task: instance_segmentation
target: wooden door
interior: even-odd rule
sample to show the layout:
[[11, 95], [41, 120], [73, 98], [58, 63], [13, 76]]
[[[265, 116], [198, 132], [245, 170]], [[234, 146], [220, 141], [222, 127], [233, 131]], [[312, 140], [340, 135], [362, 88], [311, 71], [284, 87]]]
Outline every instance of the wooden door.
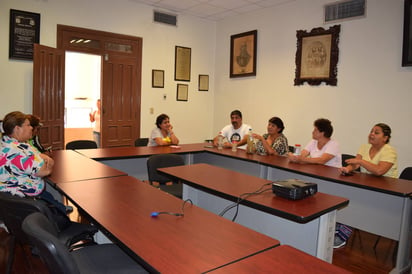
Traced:
[[140, 138], [140, 121], [141, 73], [142, 39], [137, 37], [93, 30], [61, 25], [57, 25], [57, 43], [58, 47], [66, 50], [96, 54], [102, 55], [103, 59], [101, 104], [102, 108], [101, 119], [101, 139], [102, 147], [133, 146], [135, 139]]
[[44, 147], [52, 146], [53, 149], [64, 149], [64, 102], [65, 94], [64, 90], [65, 58], [64, 51], [42, 45], [34, 44], [33, 71], [33, 114], [39, 116], [43, 125], [40, 130], [39, 137]]
[[121, 55], [110, 54], [105, 56], [103, 64], [102, 116], [101, 114], [102, 124], [101, 131], [103, 147], [128, 146], [133, 146], [135, 139], [139, 137], [139, 132], [137, 120], [140, 120], [140, 101], [137, 92], [138, 88], [137, 83], [138, 63], [135, 58], [126, 57]]

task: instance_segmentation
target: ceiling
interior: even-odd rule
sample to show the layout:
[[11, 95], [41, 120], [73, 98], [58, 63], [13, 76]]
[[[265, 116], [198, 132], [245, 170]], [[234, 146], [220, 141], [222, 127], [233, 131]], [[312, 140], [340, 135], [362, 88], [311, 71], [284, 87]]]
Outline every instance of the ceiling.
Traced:
[[272, 7], [295, 1], [297, 0], [130, 0], [130, 1], [148, 5], [158, 9], [160, 11], [165, 12], [169, 12], [175, 15], [183, 14], [190, 15], [208, 20], [217, 21], [232, 16], [254, 11]]

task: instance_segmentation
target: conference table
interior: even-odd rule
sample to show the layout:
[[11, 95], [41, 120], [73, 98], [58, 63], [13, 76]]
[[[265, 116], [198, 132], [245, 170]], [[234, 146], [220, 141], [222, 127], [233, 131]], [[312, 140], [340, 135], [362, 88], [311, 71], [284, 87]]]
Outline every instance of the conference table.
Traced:
[[337, 274], [345, 274], [352, 273], [336, 266], [325, 262], [290, 246], [286, 245], [281, 245], [281, 246], [268, 250], [247, 258], [241, 260], [233, 264], [232, 263], [207, 273], [216, 274], [221, 274], [234, 273], [239, 274], [262, 273], [294, 273], [317, 274], [328, 274], [332, 273]]
[[[236, 222], [269, 236], [280, 240], [282, 244], [291, 245], [307, 253], [331, 263], [333, 255], [333, 242], [335, 229], [336, 211], [348, 205], [349, 199], [323, 193], [319, 193], [301, 200], [293, 201], [274, 195], [272, 191], [272, 181], [230, 170], [207, 164], [195, 164], [190, 165], [161, 168], [157, 169], [162, 173], [172, 178], [177, 178], [184, 184], [184, 188], [188, 188], [182, 197], [191, 199], [195, 204], [217, 214], [233, 203], [239, 201], [240, 207], [236, 216]], [[224, 215], [233, 220], [236, 209]]]
[[[280, 241], [272, 238], [218, 216], [192, 204], [179, 199], [130, 176], [117, 176], [119, 177], [102, 178], [61, 183], [55, 185], [69, 200], [83, 211], [91, 221], [104, 231], [112, 241], [121, 246], [136, 260], [151, 272], [170, 273], [201, 273], [213, 270], [223, 266], [277, 247]], [[183, 216], [177, 216], [166, 214], [160, 214], [156, 217], [152, 217], [152, 212], [166, 212], [183, 214]]]
[[350, 200], [349, 205], [338, 211], [336, 217], [337, 221], [365, 231], [398, 241], [398, 251], [394, 272], [403, 272], [410, 266], [410, 247], [412, 239], [412, 201], [410, 197], [412, 193], [412, 184], [406, 180], [384, 177], [380, 177], [356, 172], [353, 176], [342, 176], [336, 168], [320, 165], [305, 165], [289, 162], [286, 157], [276, 156], [270, 156], [250, 155], [240, 148], [235, 153], [230, 149], [219, 150], [215, 148], [209, 148], [207, 143], [181, 145], [177, 147], [162, 147], [108, 148], [79, 150], [78, 152], [87, 157], [98, 161], [142, 180], [147, 180], [146, 159], [154, 154], [169, 153], [181, 154], [187, 164], [206, 163], [273, 181], [294, 178], [317, 183], [319, 192], [344, 197]]

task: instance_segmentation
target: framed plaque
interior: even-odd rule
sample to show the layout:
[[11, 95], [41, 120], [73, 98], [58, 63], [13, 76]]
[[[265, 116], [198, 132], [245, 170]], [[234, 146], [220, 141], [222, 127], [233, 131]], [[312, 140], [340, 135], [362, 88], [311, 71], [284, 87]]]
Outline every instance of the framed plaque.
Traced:
[[155, 88], [164, 88], [164, 70], [157, 70], [153, 69], [152, 72], [152, 87]]
[[188, 85], [186, 84], [177, 84], [177, 101], [188, 101]]
[[208, 91], [209, 89], [209, 75], [199, 75], [199, 79], [198, 88], [199, 91]]
[[252, 31], [246, 32], [234, 35], [231, 36], [230, 55], [230, 78], [239, 77], [256, 76], [257, 45], [257, 29]]
[[190, 81], [191, 59], [191, 48], [176, 46], [175, 49], [175, 81]]
[[9, 58], [12, 59], [29, 60], [33, 60], [33, 43], [39, 43], [40, 31], [40, 14], [36, 13], [29, 12], [10, 9], [10, 20], [9, 43]]

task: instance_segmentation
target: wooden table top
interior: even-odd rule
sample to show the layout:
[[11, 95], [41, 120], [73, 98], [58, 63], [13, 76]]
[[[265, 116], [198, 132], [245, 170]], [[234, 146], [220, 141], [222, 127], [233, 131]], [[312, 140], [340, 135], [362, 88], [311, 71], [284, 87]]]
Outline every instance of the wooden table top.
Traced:
[[274, 195], [271, 189], [271, 181], [253, 176], [207, 164], [196, 164], [192, 165], [180, 166], [157, 169], [163, 173], [181, 179], [183, 183], [223, 198], [235, 201], [242, 194], [255, 192], [262, 187], [269, 191], [256, 195], [250, 196], [240, 203], [268, 213], [300, 223], [306, 223], [330, 211], [346, 206], [350, 201], [345, 198], [318, 192], [314, 195], [301, 200], [293, 201], [278, 197]]
[[168, 153], [200, 153], [205, 152], [256, 163], [296, 173], [326, 180], [332, 182], [338, 183], [399, 196], [408, 196], [412, 195], [412, 184], [407, 180], [378, 176], [362, 173], [356, 173], [352, 176], [342, 176], [337, 168], [322, 165], [308, 164], [299, 164], [291, 162], [285, 157], [275, 155], [265, 156], [247, 154], [244, 149], [238, 149], [235, 153], [228, 148], [221, 150], [215, 148], [207, 148], [211, 145], [207, 143], [198, 143], [194, 144], [183, 144], [176, 148], [168, 146], [158, 147], [124, 147], [78, 150], [78, 152], [89, 158], [100, 160], [145, 157], [155, 154]]
[[53, 152], [54, 165], [52, 174], [47, 177], [47, 181], [51, 182], [53, 184], [58, 184], [62, 183], [75, 181], [109, 177], [122, 176], [126, 176], [126, 173], [113, 168], [86, 157], [72, 150], [59, 150]]
[[118, 147], [108, 148], [88, 149], [76, 150], [81, 154], [89, 158], [97, 160], [123, 159], [129, 158], [133, 158], [146, 157], [157, 154], [174, 153], [178, 154], [185, 153], [203, 152], [205, 144], [201, 143], [197, 144], [187, 144], [175, 146], [136, 147]]
[[244, 259], [235, 263], [227, 265], [208, 273], [214, 274], [225, 273], [250, 274], [248, 273], [288, 273], [293, 274], [297, 273], [314, 274], [345, 274], [350, 272], [337, 266], [330, 264], [315, 257], [307, 254], [290, 246], [284, 245], [280, 246]]
[[57, 185], [68, 197], [74, 204], [80, 208], [120, 242], [134, 253], [140, 262], [151, 266], [157, 271], [167, 273], [198, 273], [206, 271], [279, 245], [279, 241], [232, 222], [186, 202], [183, 218], [169, 215], [160, 215], [154, 219], [150, 213], [163, 211], [181, 213], [183, 201], [162, 191], [129, 176], [122, 176], [110, 178], [91, 180], [80, 182], [64, 183]]

